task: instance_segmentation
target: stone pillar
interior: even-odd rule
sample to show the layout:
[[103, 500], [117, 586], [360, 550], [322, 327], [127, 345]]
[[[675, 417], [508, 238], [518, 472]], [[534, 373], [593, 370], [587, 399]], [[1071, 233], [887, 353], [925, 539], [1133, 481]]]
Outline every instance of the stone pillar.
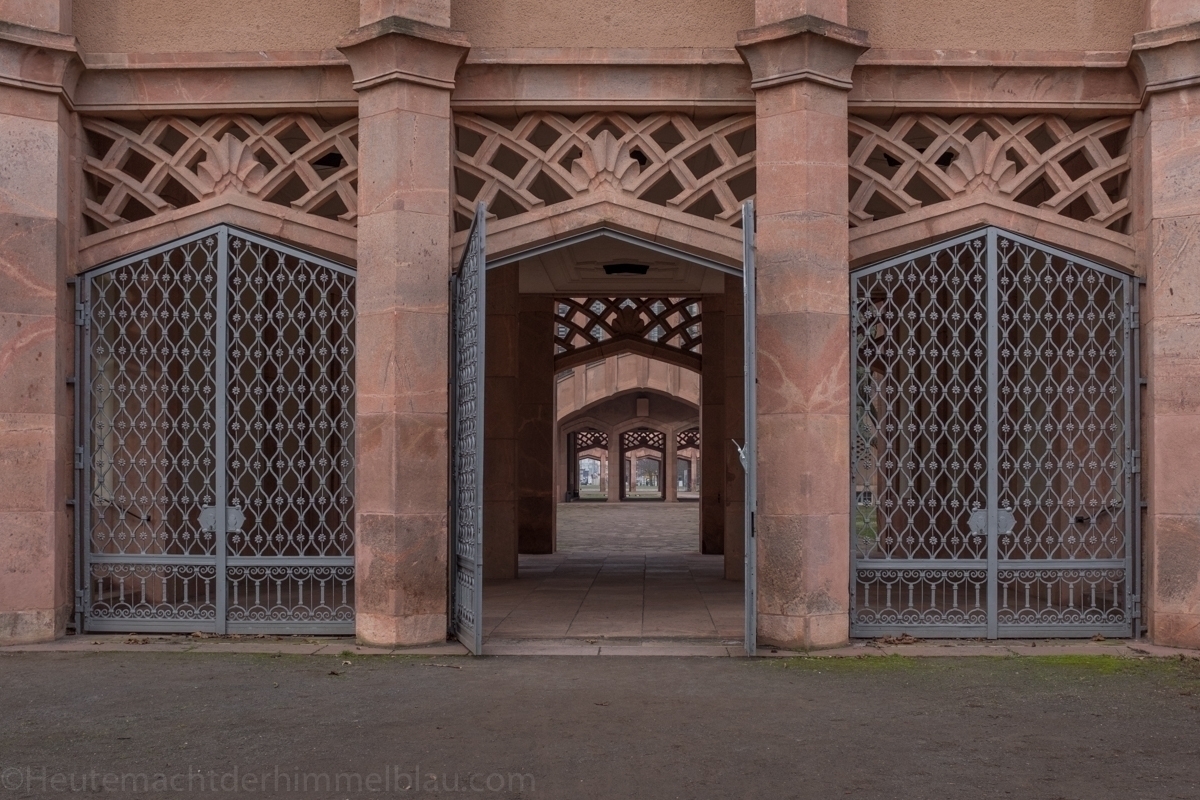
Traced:
[[608, 462], [608, 485], [607, 502], [613, 503], [620, 502], [623, 489], [624, 464], [620, 446], [620, 434], [610, 430], [609, 435]]
[[745, 436], [744, 367], [744, 316], [742, 278], [726, 275], [726, 300], [724, 349], [725, 371], [725, 413], [726, 429], [721, 451], [721, 476], [723, 480], [724, 543], [723, 547], [725, 576], [726, 580], [743, 581], [745, 574], [745, 474], [735, 442], [744, 443]]
[[1142, 187], [1138, 237], [1147, 280], [1142, 300], [1143, 371], [1148, 380], [1143, 409], [1143, 492], [1148, 505], [1144, 518], [1144, 612], [1152, 641], [1161, 645], [1200, 648], [1200, 459], [1193, 444], [1200, 436], [1200, 329], [1195, 322], [1200, 316], [1200, 193], [1196, 192], [1200, 173], [1200, 7], [1193, 2], [1153, 0], [1148, 5], [1149, 31], [1135, 35], [1132, 61], [1148, 97], [1138, 123], [1134, 152], [1141, 154]]
[[444, 640], [447, 632], [448, 484], [448, 331], [451, 217], [450, 152], [452, 137], [449, 100], [455, 74], [469, 47], [460, 33], [408, 19], [388, 16], [350, 33], [339, 47], [349, 59], [359, 97], [359, 153], [357, 427], [357, 630], [361, 640], [378, 644], [417, 644]]
[[[763, 643], [806, 649], [845, 644], [849, 629], [849, 516], [847, 483], [849, 471], [847, 141], [847, 96], [853, 63], [867, 48], [865, 33], [844, 27], [844, 2], [786, 3], [774, 0], [759, 4], [756, 29], [740, 33], [738, 48], [750, 68], [756, 97], [757, 141], [757, 264], [758, 408], [748, 412], [757, 414], [758, 438], [758, 636]], [[805, 11], [828, 7], [836, 22], [808, 15], [776, 21], [783, 7]]]
[[72, 295], [66, 283], [77, 217], [71, 214], [68, 190], [74, 174], [70, 161], [72, 121], [65, 101], [79, 67], [69, 27], [69, 1], [6, 4], [0, 40], [0, 225], [5, 232], [0, 238], [0, 645], [47, 640], [63, 635], [73, 609], [73, 527], [66, 503], [73, 490], [73, 412], [66, 379], [74, 371]]
[[676, 462], [677, 458], [677, 445], [676, 434], [668, 429], [665, 433], [665, 444], [663, 456], [662, 476], [663, 484], [661, 489], [664, 502], [678, 502], [678, 496]]
[[702, 316], [703, 334], [705, 345], [701, 366], [701, 384], [700, 439], [701, 443], [700, 482], [700, 549], [703, 554], [720, 554], [724, 552], [724, 501], [725, 479], [724, 451], [726, 443], [725, 396], [725, 334], [724, 313], [726, 298], [722, 295], [707, 295], [703, 297]]
[[519, 300], [517, 264], [512, 264], [487, 272], [486, 361], [485, 365], [484, 580], [517, 578], [517, 533], [516, 450], [517, 445], [518, 321]]
[[554, 347], [553, 343], [554, 319], [553, 297], [523, 294], [520, 298], [518, 375], [517, 440], [517, 512], [520, 553], [553, 553], [556, 498], [554, 494]]

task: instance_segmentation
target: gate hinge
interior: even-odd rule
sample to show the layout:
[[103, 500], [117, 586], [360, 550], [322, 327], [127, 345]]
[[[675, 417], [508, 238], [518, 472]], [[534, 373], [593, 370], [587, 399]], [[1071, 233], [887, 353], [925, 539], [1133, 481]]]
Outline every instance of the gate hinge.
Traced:
[[81, 470], [84, 466], [84, 446], [76, 446], [74, 452], [74, 469]]
[[1130, 330], [1136, 330], [1140, 328], [1140, 309], [1131, 304], [1126, 307], [1126, 321]]
[[85, 326], [89, 315], [89, 309], [87, 303], [77, 303], [75, 306], [75, 325], [81, 327]]
[[1136, 449], [1131, 451], [1128, 461], [1128, 470], [1130, 474], [1137, 474], [1141, 472], [1141, 451]]
[[1130, 596], [1131, 610], [1131, 617], [1134, 619], [1141, 619], [1141, 598], [1139, 594], [1134, 594]]

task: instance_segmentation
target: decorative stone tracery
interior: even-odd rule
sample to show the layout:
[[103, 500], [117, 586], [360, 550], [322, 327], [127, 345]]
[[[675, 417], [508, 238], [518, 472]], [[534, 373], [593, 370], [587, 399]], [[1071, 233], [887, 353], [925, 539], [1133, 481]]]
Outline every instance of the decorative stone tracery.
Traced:
[[701, 351], [702, 301], [698, 298], [560, 298], [555, 300], [555, 357], [557, 369], [627, 349], [658, 356], [697, 370]]
[[467, 229], [476, 203], [485, 201], [491, 214], [503, 219], [579, 198], [606, 186], [624, 195], [706, 219], [740, 226], [740, 204], [755, 194], [755, 131], [753, 115], [743, 114], [705, 121], [680, 113], [661, 113], [642, 116], [602, 112], [575, 117], [539, 110], [509, 121], [467, 113], [455, 115], [456, 228]]
[[903, 114], [885, 123], [852, 116], [849, 121], [850, 226], [857, 227], [974, 193], [984, 193], [1121, 233], [1129, 233], [1129, 145], [1131, 120], [1128, 116], [1074, 121], [1048, 113], [1015, 118], [992, 114], [967, 114], [951, 118], [922, 114]]
[[83, 118], [85, 187], [83, 212], [86, 235], [112, 229], [229, 193], [238, 194], [352, 226], [356, 225], [358, 165], [357, 119], [333, 124], [305, 114], [286, 114], [264, 119], [243, 114], [227, 114], [196, 120], [180, 116], [162, 116], [146, 121]]

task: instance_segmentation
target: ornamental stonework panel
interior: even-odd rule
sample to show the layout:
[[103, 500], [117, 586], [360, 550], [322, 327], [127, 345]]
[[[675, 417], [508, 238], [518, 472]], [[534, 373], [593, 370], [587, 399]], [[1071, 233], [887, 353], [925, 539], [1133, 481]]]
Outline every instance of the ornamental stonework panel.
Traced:
[[159, 116], [148, 121], [83, 118], [85, 185], [83, 207], [84, 235], [98, 233], [231, 193], [334, 221], [352, 229], [357, 218], [358, 144], [356, 119], [334, 123], [304, 114], [286, 114], [265, 118], [241, 114], [225, 114], [198, 120], [180, 116]]
[[641, 116], [604, 112], [574, 116], [539, 110], [513, 119], [497, 119], [474, 114], [455, 114], [455, 146], [456, 228], [466, 230], [476, 203], [485, 202], [491, 215], [504, 219], [580, 198], [603, 188], [704, 219], [740, 226], [741, 203], [755, 194], [755, 132], [753, 115], [736, 115], [706, 120], [679, 113], [661, 113]]
[[850, 225], [855, 228], [976, 193], [988, 194], [1122, 234], [1129, 233], [1130, 117], [1073, 120], [1046, 113], [1015, 118], [991, 114], [968, 114], [952, 118], [908, 113], [883, 122], [853, 116], [849, 119]]
[[654, 353], [660, 356], [678, 356], [672, 360], [697, 369], [702, 350], [702, 302], [700, 298], [556, 298], [555, 303], [555, 356], [557, 364], [573, 363], [608, 354], [631, 345], [648, 355]]

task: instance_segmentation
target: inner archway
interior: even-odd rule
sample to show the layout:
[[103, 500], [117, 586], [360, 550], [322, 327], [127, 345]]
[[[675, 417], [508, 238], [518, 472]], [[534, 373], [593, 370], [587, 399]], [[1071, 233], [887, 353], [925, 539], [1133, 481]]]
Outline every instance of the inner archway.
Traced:
[[735, 268], [714, 269], [626, 238], [592, 237], [488, 267], [486, 282], [483, 637], [493, 645], [528, 639], [562, 639], [578, 642], [675, 639], [739, 642], [743, 632], [742, 479], [733, 440], [742, 440], [742, 281]]

